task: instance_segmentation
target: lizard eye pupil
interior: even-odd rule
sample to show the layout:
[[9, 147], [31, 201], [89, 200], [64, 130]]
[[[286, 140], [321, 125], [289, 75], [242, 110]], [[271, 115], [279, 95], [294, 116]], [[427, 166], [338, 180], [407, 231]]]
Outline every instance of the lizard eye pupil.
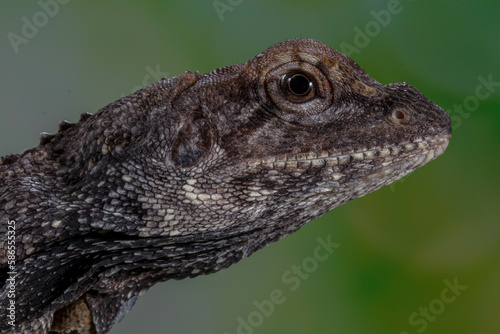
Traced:
[[281, 94], [289, 101], [295, 103], [302, 103], [307, 102], [311, 100], [316, 97], [316, 93], [317, 85], [315, 79], [303, 72], [299, 72], [293, 71], [293, 72], [282, 75], [279, 81], [280, 85]]
[[301, 96], [305, 95], [310, 92], [313, 88], [313, 84], [311, 80], [309, 80], [309, 78], [302, 74], [295, 74], [287, 79], [287, 83], [289, 91], [294, 94], [297, 95]]

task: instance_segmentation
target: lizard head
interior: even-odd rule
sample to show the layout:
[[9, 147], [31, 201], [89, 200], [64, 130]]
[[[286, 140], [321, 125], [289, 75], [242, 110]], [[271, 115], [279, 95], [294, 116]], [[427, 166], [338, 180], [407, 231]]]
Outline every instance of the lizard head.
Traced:
[[[451, 135], [450, 118], [445, 112], [408, 84], [380, 84], [369, 76], [353, 61], [320, 42], [298, 39], [279, 43], [241, 65], [228, 66], [203, 75], [188, 73], [158, 82], [110, 104], [93, 115], [84, 114], [77, 124], [62, 122], [58, 134], [43, 135], [39, 146], [21, 154], [0, 159], [0, 218], [9, 224], [15, 223], [20, 237], [16, 244], [16, 297], [20, 302], [15, 318], [23, 332], [32, 332], [53, 318], [52, 331], [68, 332], [80, 323], [78, 314], [84, 314], [89, 327], [100, 333], [106, 332], [133, 304], [137, 296], [157, 281], [209, 273], [225, 268], [260, 248], [289, 234], [332, 208], [386, 185], [442, 154]], [[0, 253], [0, 276], [4, 278], [3, 295], [7, 292], [7, 255]], [[0, 333], [8, 329], [6, 324], [0, 324]]]
[[[277, 44], [242, 65], [228, 66], [203, 75], [188, 73], [148, 86], [107, 106], [93, 115], [83, 115], [77, 124], [61, 123], [59, 133], [43, 136], [40, 145], [21, 154], [0, 159], [0, 195], [0, 216], [17, 224], [16, 230], [26, 235], [17, 244], [16, 265], [18, 269], [16, 297], [21, 301], [15, 322], [34, 328], [53, 318], [52, 328], [73, 329], [72, 314], [85, 313], [89, 327], [95, 326], [97, 332], [105, 332], [131, 307], [138, 294], [160, 280], [189, 277], [222, 269], [270, 243], [288, 235], [332, 208], [377, 189], [405, 175], [443, 153], [451, 136], [450, 117], [409, 84], [381, 84], [369, 76], [353, 61], [320, 42], [297, 39]], [[7, 257], [3, 254], [0, 276], [7, 277]]]
[[[60, 145], [53, 150], [69, 151], [62, 157], [69, 162], [76, 161], [82, 170], [74, 183], [94, 182], [99, 190], [111, 175], [119, 181], [115, 186], [126, 196], [125, 186], [139, 193], [137, 206], [144, 212], [142, 220], [153, 227], [141, 227], [141, 237], [153, 234], [176, 235], [198, 229], [180, 221], [197, 219], [205, 222], [206, 230], [221, 230], [236, 223], [255, 229], [255, 221], [296, 221], [298, 226], [341, 204], [375, 190], [400, 178], [442, 154], [446, 148], [451, 134], [450, 116], [416, 89], [405, 83], [383, 85], [368, 75], [351, 59], [320, 42], [307, 39], [293, 39], [274, 45], [243, 64], [227, 66], [203, 75], [187, 72], [180, 76], [160, 81], [112, 104], [68, 131], [84, 133], [86, 138], [82, 147], [72, 147], [73, 143], [53, 140]], [[182, 200], [168, 200], [165, 208], [152, 197], [167, 198], [171, 191]], [[129, 185], [136, 179], [146, 180], [153, 186], [144, 193], [146, 185]], [[133, 175], [138, 165], [145, 176]], [[177, 203], [183, 203], [180, 207], [170, 208]], [[173, 214], [184, 210], [190, 213]], [[98, 195], [88, 197], [88, 202]]]
[[229, 168], [234, 171], [242, 171], [241, 178], [257, 180], [250, 175], [277, 174], [287, 178], [300, 179], [311, 185], [310, 190], [314, 192], [319, 184], [328, 185], [321, 188], [326, 192], [343, 192], [347, 200], [361, 196], [403, 176], [440, 155], [446, 149], [451, 132], [450, 118], [446, 112], [429, 100], [415, 88], [405, 83], [383, 85], [368, 75], [351, 59], [320, 42], [306, 39], [294, 39], [277, 44], [249, 60], [246, 64], [223, 68], [203, 76], [197, 86], [206, 93], [197, 96], [210, 96], [211, 104], [205, 108], [217, 134], [216, 147], [222, 150], [232, 163]]

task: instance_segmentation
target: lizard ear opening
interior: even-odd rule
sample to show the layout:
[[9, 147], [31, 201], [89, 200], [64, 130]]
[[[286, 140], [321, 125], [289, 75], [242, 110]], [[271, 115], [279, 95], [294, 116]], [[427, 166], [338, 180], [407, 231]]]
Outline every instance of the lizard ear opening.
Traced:
[[213, 141], [213, 131], [208, 121], [204, 118], [198, 117], [191, 121], [186, 120], [177, 133], [172, 152], [171, 158], [175, 165], [181, 167], [191, 167], [199, 163], [210, 151]]

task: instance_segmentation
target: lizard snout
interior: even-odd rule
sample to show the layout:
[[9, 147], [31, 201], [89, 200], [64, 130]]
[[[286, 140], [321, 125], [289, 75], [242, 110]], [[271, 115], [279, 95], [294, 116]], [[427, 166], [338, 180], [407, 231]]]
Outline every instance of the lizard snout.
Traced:
[[417, 89], [406, 83], [396, 83], [385, 86], [389, 89], [388, 104], [387, 116], [390, 121], [400, 127], [406, 128], [405, 131], [409, 130], [421, 136], [438, 136], [447, 138], [451, 137], [452, 132], [450, 116], [440, 107], [428, 99]]

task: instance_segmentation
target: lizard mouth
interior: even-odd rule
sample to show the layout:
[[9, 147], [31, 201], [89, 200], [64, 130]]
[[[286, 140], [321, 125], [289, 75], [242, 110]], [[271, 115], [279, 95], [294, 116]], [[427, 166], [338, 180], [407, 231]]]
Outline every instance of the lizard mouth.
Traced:
[[382, 166], [390, 165], [398, 157], [405, 157], [405, 160], [414, 160], [413, 169], [417, 168], [427, 163], [441, 155], [446, 149], [448, 145], [450, 136], [419, 137], [410, 142], [381, 148], [377, 147], [369, 149], [364, 149], [348, 152], [330, 152], [324, 151], [319, 153], [313, 152], [308, 153], [290, 154], [268, 157], [264, 159], [255, 159], [246, 162], [246, 167], [252, 169], [260, 167], [272, 169], [297, 170], [303, 170], [311, 168], [332, 167], [347, 164], [351, 162], [367, 162], [379, 160]]

